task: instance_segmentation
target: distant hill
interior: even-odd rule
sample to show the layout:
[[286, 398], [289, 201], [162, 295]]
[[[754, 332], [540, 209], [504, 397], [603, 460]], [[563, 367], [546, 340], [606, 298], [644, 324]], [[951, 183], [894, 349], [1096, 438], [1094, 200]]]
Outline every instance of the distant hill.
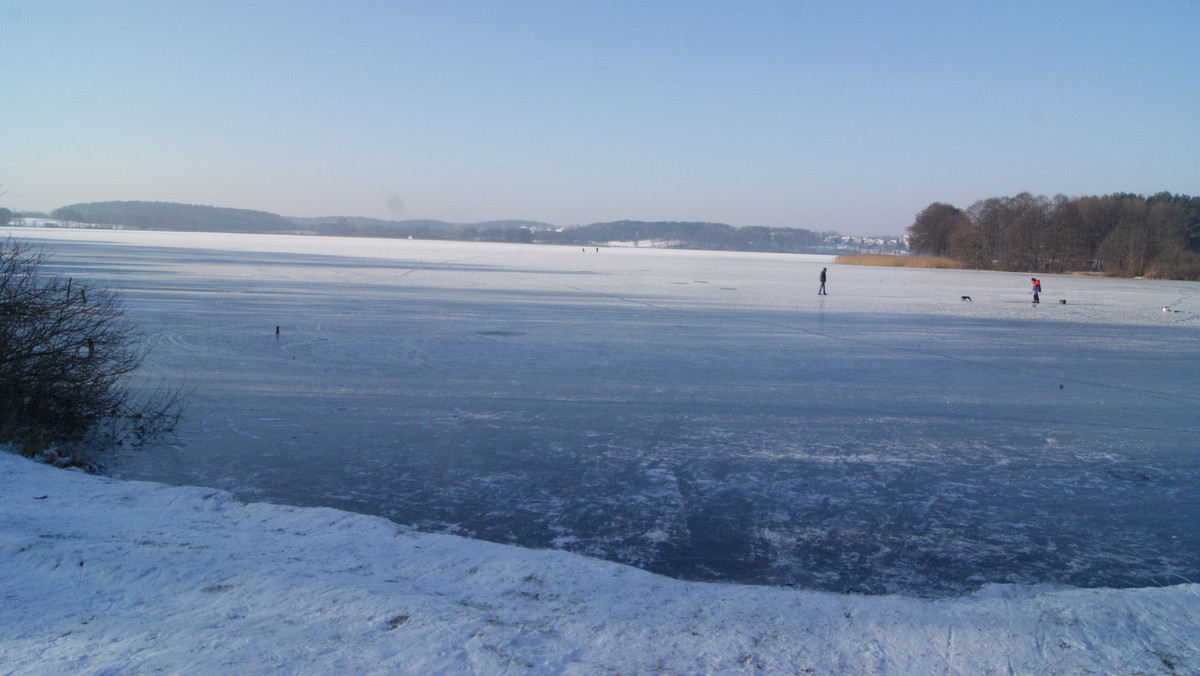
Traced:
[[292, 221], [276, 214], [261, 211], [161, 202], [129, 201], [114, 201], [75, 204], [57, 209], [50, 214], [56, 219], [73, 223], [97, 225], [119, 225], [137, 229], [269, 233], [294, 231], [297, 227]]
[[615, 243], [674, 248], [797, 253], [904, 252], [904, 242], [898, 237], [863, 239], [801, 229], [754, 226], [736, 228], [727, 224], [705, 222], [619, 221], [564, 228], [534, 221], [503, 220], [474, 223], [452, 223], [436, 220], [392, 221], [359, 217], [289, 218], [261, 211], [161, 202], [117, 201], [76, 204], [54, 210], [53, 218], [70, 223], [98, 227], [124, 227], [138, 229], [252, 233], [286, 233], [343, 236], [514, 242], [593, 246]]

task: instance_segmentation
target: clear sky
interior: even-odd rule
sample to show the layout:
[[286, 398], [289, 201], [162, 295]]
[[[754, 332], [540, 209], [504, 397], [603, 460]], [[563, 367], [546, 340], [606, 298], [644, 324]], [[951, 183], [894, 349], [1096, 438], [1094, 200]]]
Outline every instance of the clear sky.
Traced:
[[0, 0], [0, 191], [0, 204], [14, 210], [46, 210], [86, 201], [151, 200], [266, 210], [289, 216], [347, 215], [394, 219], [429, 218], [458, 222], [524, 218], [566, 226], [618, 219], [714, 221], [867, 234], [899, 234], [928, 203], [941, 200], [965, 208], [978, 199], [1017, 194], [1200, 193], [1200, 2], [1193, 0], [1037, 2], [805, 2], [535, 1], [457, 2], [253, 0], [131, 1]]

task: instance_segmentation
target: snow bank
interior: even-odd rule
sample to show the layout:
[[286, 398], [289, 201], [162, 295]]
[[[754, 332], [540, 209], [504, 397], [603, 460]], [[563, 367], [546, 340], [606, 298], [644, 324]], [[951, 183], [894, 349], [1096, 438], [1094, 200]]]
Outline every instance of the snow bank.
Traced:
[[556, 551], [537, 551], [407, 530], [383, 519], [327, 509], [241, 503], [223, 491], [116, 480], [53, 468], [0, 452], [0, 673], [292, 673], [649, 673], [1146, 673], [1200, 673], [1200, 585], [1128, 590], [989, 587], [971, 597], [949, 600], [872, 597], [672, 580], [620, 565]]

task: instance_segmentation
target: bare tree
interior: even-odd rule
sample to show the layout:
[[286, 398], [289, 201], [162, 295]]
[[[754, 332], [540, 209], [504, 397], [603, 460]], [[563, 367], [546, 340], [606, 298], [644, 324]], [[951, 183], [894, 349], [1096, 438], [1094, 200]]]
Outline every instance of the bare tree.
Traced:
[[1035, 196], [1026, 192], [1006, 200], [1009, 220], [1007, 230], [1006, 252], [1007, 268], [1017, 270], [1042, 270], [1044, 261], [1043, 243], [1045, 230], [1049, 222], [1050, 208], [1050, 201], [1043, 196]]
[[131, 376], [142, 364], [146, 355], [135, 329], [127, 320], [117, 294], [60, 277], [41, 274], [45, 256], [10, 239], [0, 244], [0, 441], [12, 442], [22, 454], [31, 456], [54, 446], [67, 448], [74, 461], [82, 463], [95, 453], [119, 445], [137, 445], [169, 433], [178, 419], [182, 397], [181, 389], [135, 387]]
[[1004, 199], [999, 198], [991, 198], [977, 202], [969, 207], [967, 214], [974, 228], [978, 231], [983, 253], [990, 266], [999, 265], [1003, 250], [1004, 234], [1007, 223], [1007, 212]]
[[961, 210], [949, 204], [934, 202], [917, 214], [913, 225], [908, 227], [909, 239], [908, 246], [912, 251], [937, 256], [944, 256], [948, 254], [950, 247], [951, 233], [966, 220]]

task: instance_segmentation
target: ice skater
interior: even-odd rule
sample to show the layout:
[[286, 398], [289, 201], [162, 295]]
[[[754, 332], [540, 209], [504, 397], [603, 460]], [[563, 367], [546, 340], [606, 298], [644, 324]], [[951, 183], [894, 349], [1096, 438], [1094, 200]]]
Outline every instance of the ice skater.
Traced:
[[1031, 278], [1032, 282], [1032, 288], [1033, 300], [1032, 302], [1036, 304], [1040, 303], [1040, 299], [1041, 287], [1040, 281], [1035, 277]]
[[827, 268], [823, 268], [819, 276], [820, 284], [818, 295], [827, 295], [826, 290]]

